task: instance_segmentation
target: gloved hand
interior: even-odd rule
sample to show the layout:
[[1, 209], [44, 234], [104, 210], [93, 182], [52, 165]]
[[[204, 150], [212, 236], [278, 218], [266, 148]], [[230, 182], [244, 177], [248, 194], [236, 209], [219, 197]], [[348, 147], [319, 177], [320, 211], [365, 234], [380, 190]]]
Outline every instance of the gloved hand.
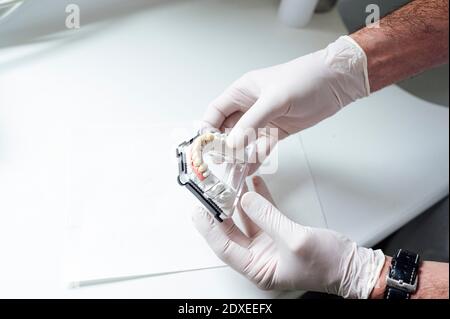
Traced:
[[[227, 142], [230, 147], [242, 147], [244, 143], [244, 136], [255, 129], [269, 127], [278, 128], [278, 138], [280, 139], [309, 127], [334, 114], [348, 104], [355, 100], [369, 95], [370, 91], [367, 72], [367, 59], [364, 52], [355, 41], [344, 35], [325, 49], [296, 59], [287, 63], [267, 68], [249, 72], [236, 81], [209, 105], [203, 119], [205, 126], [211, 126], [219, 129], [232, 128]], [[260, 144], [267, 148], [272, 147], [275, 142], [274, 137], [264, 132], [255, 137], [267, 140]]]
[[248, 192], [243, 195], [241, 202], [244, 226], [245, 230], [241, 231], [231, 219], [218, 224], [203, 208], [196, 209], [193, 216], [194, 223], [218, 257], [237, 271], [245, 276], [262, 289], [296, 289], [331, 293], [347, 298], [368, 298], [379, 276], [385, 261], [385, 256], [381, 251], [358, 247], [356, 243], [342, 235], [333, 231], [302, 226], [290, 220], [277, 210], [264, 183], [261, 178], [254, 178], [255, 192]]

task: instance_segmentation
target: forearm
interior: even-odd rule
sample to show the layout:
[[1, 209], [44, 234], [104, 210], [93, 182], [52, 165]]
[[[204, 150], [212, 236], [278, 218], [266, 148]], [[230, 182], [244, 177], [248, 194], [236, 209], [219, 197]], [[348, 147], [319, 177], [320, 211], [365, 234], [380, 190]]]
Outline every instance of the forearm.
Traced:
[[448, 62], [449, 27], [448, 16], [449, 4], [448, 0], [415, 0], [380, 20], [379, 27], [363, 28], [350, 36], [365, 50], [368, 61], [368, 73], [371, 90], [373, 92], [392, 84], [415, 75], [425, 70]]
[[[424, 261], [419, 268], [418, 287], [416, 293], [411, 296], [412, 299], [449, 299], [449, 263], [441, 263], [428, 261]], [[386, 257], [385, 263], [379, 279], [370, 296], [371, 299], [381, 299], [384, 297], [384, 293], [386, 289], [386, 277], [389, 271], [389, 267], [391, 263], [391, 257]]]

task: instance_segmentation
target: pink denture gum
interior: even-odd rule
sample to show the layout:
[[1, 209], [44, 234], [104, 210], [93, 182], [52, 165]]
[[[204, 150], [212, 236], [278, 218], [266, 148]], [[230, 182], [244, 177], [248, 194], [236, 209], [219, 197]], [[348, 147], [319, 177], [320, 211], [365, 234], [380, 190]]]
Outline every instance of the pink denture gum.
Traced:
[[196, 168], [194, 164], [191, 156], [191, 152], [189, 152], [188, 155], [188, 162], [190, 165], [192, 170], [200, 181], [204, 181], [206, 178], [207, 177], [203, 176], [203, 173], [199, 172], [197, 168]]

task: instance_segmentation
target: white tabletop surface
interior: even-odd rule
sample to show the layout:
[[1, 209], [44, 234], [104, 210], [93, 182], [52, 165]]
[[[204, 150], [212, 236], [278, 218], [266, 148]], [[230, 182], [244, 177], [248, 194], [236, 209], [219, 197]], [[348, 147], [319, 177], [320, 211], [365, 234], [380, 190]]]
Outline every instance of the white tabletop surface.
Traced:
[[[144, 125], [151, 121], [195, 121], [200, 117], [206, 104], [237, 77], [249, 70], [282, 62], [323, 47], [345, 32], [336, 12], [316, 16], [308, 28], [301, 30], [287, 28], [277, 21], [275, 1], [250, 0], [246, 1], [176, 1], [146, 6], [111, 19], [103, 17], [100, 22], [87, 24], [77, 31], [67, 31], [38, 40], [28, 38], [28, 44], [6, 48], [0, 47], [0, 250], [2, 255], [0, 269], [0, 297], [117, 298], [267, 298], [279, 296], [278, 292], [262, 292], [227, 267], [145, 278], [72, 289], [62, 279], [66, 217], [64, 213], [65, 193], [61, 178], [64, 174], [65, 129], [71, 126], [95, 124], [111, 124]], [[301, 140], [308, 155], [317, 190], [330, 227], [343, 232], [362, 244], [373, 244], [393, 231], [448, 193], [448, 111], [421, 101], [393, 86], [350, 108], [334, 119], [301, 135]], [[353, 187], [359, 185], [371, 163], [365, 155], [372, 150], [363, 141], [371, 142], [378, 152], [383, 144], [393, 156], [379, 156], [377, 163], [385, 163], [393, 173], [385, 193], [380, 188], [379, 172], [372, 171], [373, 182], [359, 192], [365, 198], [343, 205], [336, 197], [347, 199], [358, 193]], [[389, 114], [385, 136], [376, 137], [375, 125], [358, 124], [358, 119], [369, 116], [372, 121], [383, 119], [382, 114]], [[431, 191], [405, 207], [406, 191], [395, 191], [407, 185], [410, 172], [415, 186], [410, 191], [416, 195], [425, 188]], [[418, 134], [412, 134], [422, 152], [415, 152], [411, 145], [402, 146], [415, 124], [420, 127]], [[350, 157], [357, 173], [331, 174], [329, 169], [346, 166]], [[400, 153], [413, 157], [413, 162], [399, 170], [405, 160], [388, 161]], [[335, 166], [327, 166], [322, 159], [332, 150], [342, 155], [334, 156]], [[351, 151], [353, 129], [359, 131], [355, 140], [359, 151]], [[3, 30], [14, 30], [12, 19]], [[393, 122], [406, 117], [405, 125]], [[396, 124], [402, 128], [394, 139]], [[318, 136], [324, 137], [323, 143], [317, 143]], [[22, 18], [28, 14], [24, 4]], [[53, 24], [41, 26], [52, 30]], [[425, 140], [437, 135], [431, 143]], [[384, 200], [388, 205], [376, 205]], [[412, 115], [403, 117], [408, 110]], [[375, 191], [367, 196], [366, 190]], [[381, 214], [373, 213], [385, 208]], [[423, 173], [415, 174], [422, 167]]]

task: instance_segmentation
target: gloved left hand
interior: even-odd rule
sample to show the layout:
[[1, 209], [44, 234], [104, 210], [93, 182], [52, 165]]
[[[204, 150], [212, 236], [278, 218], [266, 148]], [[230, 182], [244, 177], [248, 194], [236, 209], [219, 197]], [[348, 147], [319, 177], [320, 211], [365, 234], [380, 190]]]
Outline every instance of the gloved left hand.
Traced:
[[251, 167], [251, 174], [255, 171], [259, 163], [263, 162], [266, 156], [273, 148], [277, 141], [310, 127], [333, 115], [347, 105], [360, 98], [367, 97], [370, 93], [366, 55], [362, 48], [349, 36], [344, 36], [331, 43], [324, 49], [320, 50], [285, 63], [248, 72], [238, 79], [220, 95], [210, 103], [203, 117], [203, 126], [216, 128], [222, 130], [231, 129], [226, 143], [231, 147], [239, 149], [248, 142], [256, 141], [256, 148], [258, 156], [258, 164]]

